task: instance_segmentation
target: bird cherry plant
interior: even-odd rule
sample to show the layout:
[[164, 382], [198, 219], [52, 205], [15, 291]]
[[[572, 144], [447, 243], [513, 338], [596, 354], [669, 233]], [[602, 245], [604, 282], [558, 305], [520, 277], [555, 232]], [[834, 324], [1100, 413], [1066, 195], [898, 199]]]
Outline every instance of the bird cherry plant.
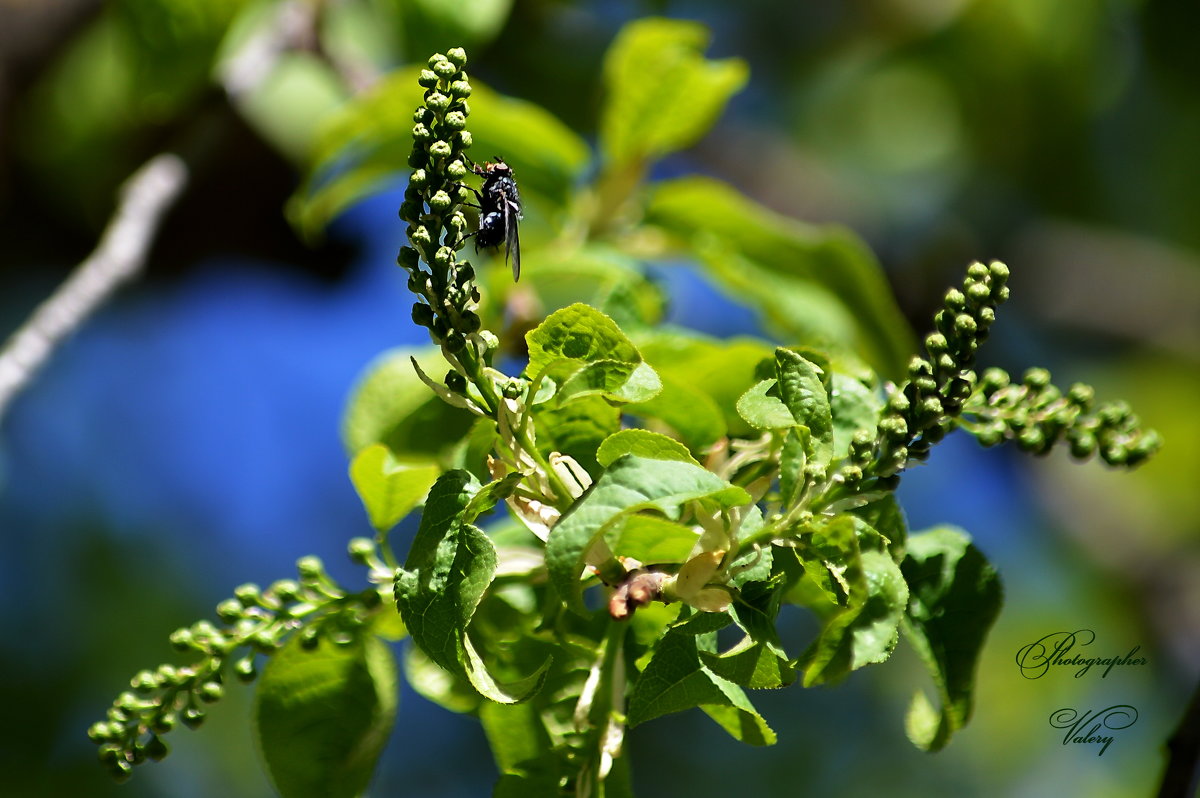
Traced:
[[[777, 739], [747, 691], [837, 682], [855, 669], [888, 660], [902, 636], [929, 670], [937, 696], [917, 692], [905, 720], [909, 737], [920, 749], [938, 750], [970, 717], [975, 664], [1002, 600], [999, 577], [964, 532], [946, 527], [910, 535], [895, 493], [901, 474], [951, 431], [962, 430], [989, 447], [1008, 441], [1037, 456], [1063, 443], [1077, 459], [1097, 456], [1110, 466], [1133, 467], [1154, 453], [1159, 442], [1122, 403], [1098, 404], [1086, 384], [1057, 389], [1044, 369], [1031, 369], [1016, 381], [997, 368], [976, 372], [976, 355], [1009, 292], [1006, 265], [971, 263], [960, 285], [947, 290], [923, 346], [896, 380], [886, 380], [851, 357], [808, 344], [775, 346], [749, 339], [730, 344], [647, 322], [619, 292], [603, 310], [584, 303], [566, 303], [514, 338], [527, 356], [516, 374], [499, 368], [507, 349], [483, 321], [503, 316], [485, 305], [476, 268], [460, 256], [471, 235], [470, 85], [461, 48], [433, 56], [417, 78], [425, 96], [413, 119], [409, 181], [400, 210], [409, 236], [397, 259], [416, 298], [411, 319], [428, 332], [435, 349], [392, 361], [363, 384], [356, 406], [395, 400], [397, 380], [426, 393], [389, 434], [355, 452], [350, 471], [377, 534], [350, 540], [349, 556], [365, 570], [365, 587], [336, 584], [316, 557], [300, 559], [297, 578], [240, 587], [216, 608], [218, 623], [202, 621], [171, 634], [171, 644], [192, 660], [140, 672], [89, 733], [115, 778], [168, 753], [163, 739], [176, 725], [198, 727], [231, 678], [257, 682], [254, 713], [261, 753], [277, 790], [285, 796], [354, 796], [365, 790], [396, 713], [398, 673], [388, 642], [405, 638], [403, 674], [417, 692], [452, 710], [476, 715], [494, 749], [498, 796], [631, 796], [626, 730], [667, 714], [698, 709], [740, 742], [767, 746]], [[820, 629], [800, 651], [785, 644], [776, 623], [787, 605], [813, 612]], [[436, 459], [412, 463], [397, 454], [405, 437], [456, 438]], [[420, 520], [402, 563], [388, 533], [418, 507]], [[706, 412], [717, 420], [717, 433], [697, 431]]]

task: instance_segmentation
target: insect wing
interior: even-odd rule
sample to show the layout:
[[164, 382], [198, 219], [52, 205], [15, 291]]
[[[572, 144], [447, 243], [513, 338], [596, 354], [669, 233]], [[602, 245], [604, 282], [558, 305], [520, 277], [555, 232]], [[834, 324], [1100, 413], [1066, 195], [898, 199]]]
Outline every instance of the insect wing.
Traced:
[[512, 200], [506, 199], [504, 212], [505, 243], [506, 261], [511, 257], [511, 263], [514, 282], [519, 281], [520, 271], [520, 247], [518, 227], [519, 211], [519, 205]]

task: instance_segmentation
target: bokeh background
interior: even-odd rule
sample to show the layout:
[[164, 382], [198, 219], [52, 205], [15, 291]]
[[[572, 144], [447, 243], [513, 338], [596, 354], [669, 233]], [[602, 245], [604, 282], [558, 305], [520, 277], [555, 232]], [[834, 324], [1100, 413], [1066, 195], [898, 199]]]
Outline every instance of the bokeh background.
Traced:
[[[0, 423], [0, 795], [269, 796], [252, 747], [248, 689], [233, 688], [200, 732], [176, 731], [170, 758], [112, 786], [84, 733], [136, 670], [169, 660], [168, 633], [203, 616], [237, 584], [291, 576], [296, 558], [313, 552], [350, 581], [345, 541], [368, 530], [337, 432], [353, 380], [380, 350], [424, 339], [410, 321], [402, 272], [393, 264], [403, 231], [396, 215], [401, 177], [339, 215], [323, 239], [302, 243], [283, 216], [320, 123], [349, 93], [323, 63], [364, 79], [458, 43], [471, 48], [471, 73], [504, 93], [537, 102], [594, 142], [603, 52], [624, 21], [651, 14], [699, 20], [713, 29], [712, 55], [746, 59], [752, 76], [709, 137], [662, 168], [716, 175], [785, 215], [850, 226], [877, 251], [904, 311], [918, 331], [968, 261], [999, 257], [1013, 267], [1013, 292], [982, 358], [1014, 371], [1046, 364], [1060, 382], [1088, 380], [1106, 397], [1126, 397], [1167, 442], [1157, 459], [1131, 475], [1072, 463], [1060, 453], [1040, 461], [953, 435], [900, 488], [912, 529], [950, 522], [969, 530], [1005, 579], [1006, 605], [984, 651], [974, 720], [941, 754], [920, 754], [904, 739], [903, 713], [921, 669], [903, 647], [891, 663], [857, 672], [838, 688], [789, 689], [754, 699], [782, 741], [769, 750], [740, 746], [695, 713], [656, 721], [631, 733], [636, 787], [644, 795], [819, 795], [1132, 796], [1152, 794], [1164, 762], [1164, 744], [1200, 674], [1200, 53], [1200, 4], [1171, 0], [940, 0], [601, 2], [534, 0], [331, 0], [320, 5], [331, 51], [287, 55], [252, 96], [233, 102], [220, 87], [220, 63], [238, 34], [278, 10], [279, 3], [229, 0], [0, 0], [0, 334], [11, 332], [96, 244], [122, 179], [157, 151], [186, 146], [203, 165], [162, 228], [145, 273], [66, 343]], [[407, 689], [372, 795], [486, 796], [495, 770], [475, 722], [433, 706]], [[1015, 668], [1015, 652], [1048, 632], [1093, 629], [1093, 656], [1121, 655], [1138, 645], [1150, 664], [1075, 679], [1066, 671], [1029, 682]], [[665, 272], [673, 320], [721, 334], [755, 331], [755, 317], [691, 272]], [[1065, 745], [1047, 719], [1059, 707], [1097, 708], [1132, 703], [1140, 717], [1098, 758], [1094, 746]]]

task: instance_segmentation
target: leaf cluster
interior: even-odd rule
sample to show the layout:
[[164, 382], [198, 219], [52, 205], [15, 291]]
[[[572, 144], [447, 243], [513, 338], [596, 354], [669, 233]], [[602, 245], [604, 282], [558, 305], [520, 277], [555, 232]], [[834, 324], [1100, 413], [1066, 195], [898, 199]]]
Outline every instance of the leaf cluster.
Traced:
[[[697, 141], [746, 77], [744, 64], [704, 58], [704, 31], [691, 23], [644, 19], [621, 32], [605, 60], [606, 99], [594, 180], [583, 182], [588, 148], [544, 111], [505, 100], [468, 80], [463, 50], [436, 55], [413, 78], [425, 92], [406, 124], [412, 174], [401, 212], [410, 240], [398, 258], [418, 299], [413, 314], [435, 346], [390, 354], [378, 363], [355, 391], [344, 426], [353, 479], [377, 536], [351, 544], [373, 587], [347, 594], [310, 562], [286, 599], [276, 588], [218, 609], [233, 631], [200, 634], [202, 658], [185, 683], [147, 682], [150, 697], [123, 696], [94, 734], [109, 765], [122, 772], [159, 749], [158, 720], [190, 708], [238, 645], [274, 653], [256, 697], [259, 737], [276, 786], [286, 795], [356, 794], [365, 784], [395, 710], [395, 667], [375, 637], [407, 633], [404, 674], [416, 691], [449, 709], [479, 717], [501, 770], [494, 795], [631, 796], [625, 731], [666, 714], [698, 708], [735, 739], [761, 746], [777, 738], [750, 698], [752, 690], [827, 684], [889, 658], [903, 635], [933, 678], [937, 700], [915, 694], [906, 727], [917, 747], [938, 750], [971, 716], [974, 668], [1003, 598], [998, 575], [963, 531], [944, 527], [911, 534], [894, 492], [902, 471], [958, 426], [990, 444], [1009, 437], [1038, 454], [1064, 439], [1081, 455], [1096, 449], [1111, 464], [1133, 465], [1153, 452], [1158, 440], [1118, 405], [1092, 409], [1090, 393], [1077, 386], [1060, 398], [1039, 370], [1018, 389], [993, 372], [977, 375], [974, 360], [1008, 292], [1003, 264], [971, 264], [961, 287], [948, 291], [920, 357], [866, 248], [846, 233], [783, 220], [718, 181], [698, 177], [646, 182], [653, 161]], [[525, 283], [511, 289], [459, 256], [467, 238], [467, 149], [502, 150], [529, 201]], [[305, 186], [293, 204], [294, 217], [316, 225], [395, 149], [395, 130], [370, 115], [411, 89], [389, 80], [330, 126], [314, 175], [340, 162], [343, 172]], [[644, 265], [683, 257], [750, 303], [789, 345], [748, 338], [721, 341], [662, 324], [663, 298]], [[803, 650], [788, 650], [775, 625], [788, 604], [813, 612], [821, 628]], [[389, 530], [419, 508], [419, 528], [402, 564], [388, 542]], [[494, 367], [504, 353], [521, 357], [517, 375]], [[441, 383], [427, 373], [448, 366]]]

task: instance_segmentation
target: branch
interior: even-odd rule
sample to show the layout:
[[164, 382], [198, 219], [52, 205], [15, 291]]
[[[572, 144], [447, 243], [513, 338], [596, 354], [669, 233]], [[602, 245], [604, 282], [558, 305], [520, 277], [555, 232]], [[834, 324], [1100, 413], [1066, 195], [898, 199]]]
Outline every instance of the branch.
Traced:
[[181, 194], [187, 179], [187, 167], [177, 155], [167, 153], [156, 156], [134, 173], [123, 186], [117, 209], [95, 250], [12, 336], [0, 352], [0, 420], [13, 399], [35, 376], [59, 344], [82, 325], [121, 285], [136, 276], [142, 268], [164, 213]]
[[1178, 725], [1167, 742], [1168, 759], [1158, 794], [1158, 798], [1190, 798], [1197, 795], [1197, 789], [1200, 785], [1200, 685], [1199, 683]]

